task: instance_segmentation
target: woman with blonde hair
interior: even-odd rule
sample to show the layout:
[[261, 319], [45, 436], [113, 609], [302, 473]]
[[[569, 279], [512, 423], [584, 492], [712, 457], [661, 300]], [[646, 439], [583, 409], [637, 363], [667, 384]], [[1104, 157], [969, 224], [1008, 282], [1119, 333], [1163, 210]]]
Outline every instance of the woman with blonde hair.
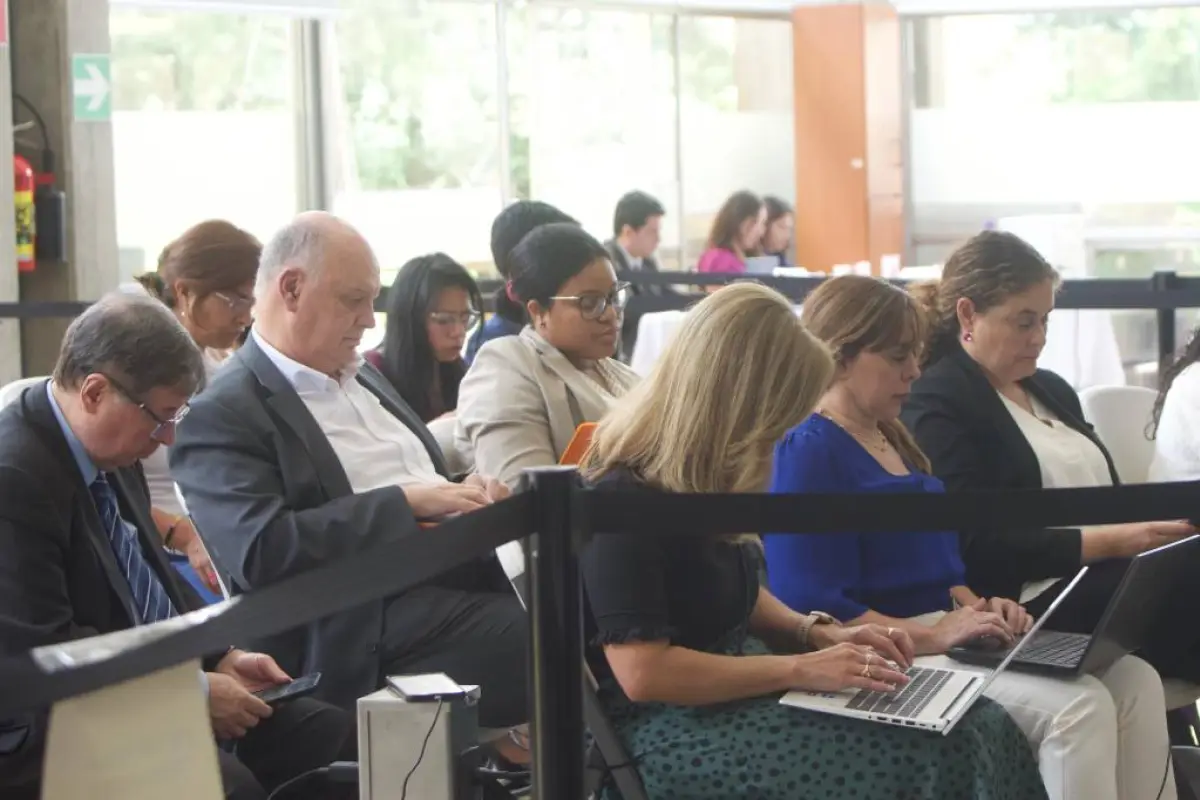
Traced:
[[[930, 474], [929, 461], [899, 420], [900, 409], [917, 377], [927, 322], [916, 300], [902, 290], [872, 277], [846, 276], [827, 280], [805, 300], [805, 325], [832, 349], [836, 366], [835, 379], [813, 414], [786, 434], [776, 448], [772, 491], [783, 493], [944, 493], [943, 484]], [[880, 624], [908, 632], [919, 655], [935, 655], [983, 636], [1010, 642], [1030, 627], [1031, 618], [1013, 598], [979, 596], [968, 584], [955, 531], [917, 531], [901, 533], [766, 535], [770, 588], [790, 608], [820, 608], [851, 624]], [[1141, 659], [1126, 655], [1099, 676], [1084, 675], [1071, 682], [1008, 670], [989, 687], [987, 694], [1006, 708], [1036, 747], [1049, 797], [1106, 800], [1175, 797], [1174, 785], [1165, 775], [1168, 746], [1162, 685], [1154, 670]]]
[[[600, 681], [600, 699], [635, 759], [649, 796], [702, 799], [741, 796], [765, 798], [915, 797], [924, 800], [1038, 798], [1045, 796], [1026, 740], [1000, 707], [982, 700], [946, 738], [779, 705], [785, 691], [892, 690], [908, 681], [898, 667], [911, 660], [912, 643], [906, 633], [874, 625], [842, 626], [820, 614], [806, 615], [788, 609], [758, 583], [758, 539], [750, 534], [707, 537], [661, 537], [614, 533], [595, 538], [580, 559], [587, 600], [588, 662]], [[648, 377], [615, 405], [597, 429], [583, 469], [598, 491], [718, 493], [763, 492], [769, 482], [774, 443], [811, 411], [828, 384], [834, 368], [827, 349], [805, 330], [785, 297], [758, 284], [733, 284], [699, 303]]]

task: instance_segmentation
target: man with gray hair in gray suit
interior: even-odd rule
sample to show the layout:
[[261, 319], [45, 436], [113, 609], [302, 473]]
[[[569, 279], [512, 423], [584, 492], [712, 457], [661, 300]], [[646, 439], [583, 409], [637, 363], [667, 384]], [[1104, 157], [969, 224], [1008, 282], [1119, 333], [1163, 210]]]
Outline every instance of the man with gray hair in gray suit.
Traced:
[[[301, 572], [402, 537], [438, 535], [418, 524], [477, 509], [508, 495], [505, 486], [477, 475], [453, 482], [434, 437], [386, 380], [357, 353], [364, 332], [376, 325], [373, 304], [380, 290], [379, 268], [367, 241], [349, 225], [326, 213], [312, 212], [299, 216], [265, 245], [256, 286], [256, 320], [250, 336], [199, 397], [170, 454], [172, 472], [219, 568], [230, 574], [235, 593], [266, 586]], [[441, 671], [463, 684], [481, 685], [479, 720], [483, 727], [506, 728], [526, 721], [527, 618], [495, 559], [466, 566], [404, 593], [272, 638], [261, 645], [293, 673], [323, 672], [319, 696], [344, 708], [380, 686], [386, 675]]]

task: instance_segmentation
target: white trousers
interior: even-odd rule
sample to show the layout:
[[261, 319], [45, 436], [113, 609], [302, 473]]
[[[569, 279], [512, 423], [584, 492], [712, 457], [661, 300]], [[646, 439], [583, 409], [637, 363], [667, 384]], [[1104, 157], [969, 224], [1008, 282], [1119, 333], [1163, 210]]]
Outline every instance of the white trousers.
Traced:
[[[1103, 675], [1063, 679], [1007, 670], [995, 679], [985, 694], [1004, 707], [1036, 748], [1041, 772], [1050, 800], [1177, 800], [1169, 749], [1164, 694], [1160, 677], [1150, 665], [1135, 656], [1124, 656]], [[918, 658], [920, 665], [985, 670], [956, 662], [944, 656]]]

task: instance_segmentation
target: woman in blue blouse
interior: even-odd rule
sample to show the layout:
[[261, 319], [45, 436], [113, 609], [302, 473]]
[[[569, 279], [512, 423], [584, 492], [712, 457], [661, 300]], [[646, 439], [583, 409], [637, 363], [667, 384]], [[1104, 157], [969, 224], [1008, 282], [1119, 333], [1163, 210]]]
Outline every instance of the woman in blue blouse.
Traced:
[[[872, 278], [849, 276], [828, 280], [806, 299], [803, 316], [807, 328], [831, 347], [837, 366], [834, 380], [814, 414], [788, 433], [776, 448], [772, 491], [824, 493], [943, 492], [942, 483], [930, 475], [928, 461], [898, 420], [900, 408], [919, 372], [918, 361], [927, 326], [914, 299], [900, 289]], [[919, 655], [936, 655], [967, 639], [987, 634], [1008, 641], [1031, 626], [1030, 616], [1011, 598], [979, 598], [966, 584], [955, 532], [917, 531], [911, 533], [766, 535], [765, 544], [770, 590], [791, 608], [818, 609], [851, 624], [880, 624], [908, 631]], [[1098, 679], [1089, 675], [1069, 682], [1009, 671], [998, 677], [986, 693], [1006, 708], [1038, 750], [1040, 767], [1050, 798], [1142, 798], [1158, 796], [1163, 783], [1163, 755], [1168, 749], [1162, 683], [1149, 664], [1128, 655]]]

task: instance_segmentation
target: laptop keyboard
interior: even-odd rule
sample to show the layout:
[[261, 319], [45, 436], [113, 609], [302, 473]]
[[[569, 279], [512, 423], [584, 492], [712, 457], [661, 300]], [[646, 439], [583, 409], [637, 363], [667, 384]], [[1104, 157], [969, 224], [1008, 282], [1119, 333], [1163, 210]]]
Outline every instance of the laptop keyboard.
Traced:
[[1081, 661], [1090, 641], [1090, 637], [1082, 634], [1042, 631], [1035, 634], [1034, 639], [1023, 647], [1016, 659], [1024, 662], [1071, 668], [1077, 666]]
[[846, 707], [853, 710], [892, 715], [903, 718], [916, 718], [953, 674], [950, 670], [913, 666], [906, 672], [911, 681], [903, 690], [890, 693], [863, 690], [857, 693]]

